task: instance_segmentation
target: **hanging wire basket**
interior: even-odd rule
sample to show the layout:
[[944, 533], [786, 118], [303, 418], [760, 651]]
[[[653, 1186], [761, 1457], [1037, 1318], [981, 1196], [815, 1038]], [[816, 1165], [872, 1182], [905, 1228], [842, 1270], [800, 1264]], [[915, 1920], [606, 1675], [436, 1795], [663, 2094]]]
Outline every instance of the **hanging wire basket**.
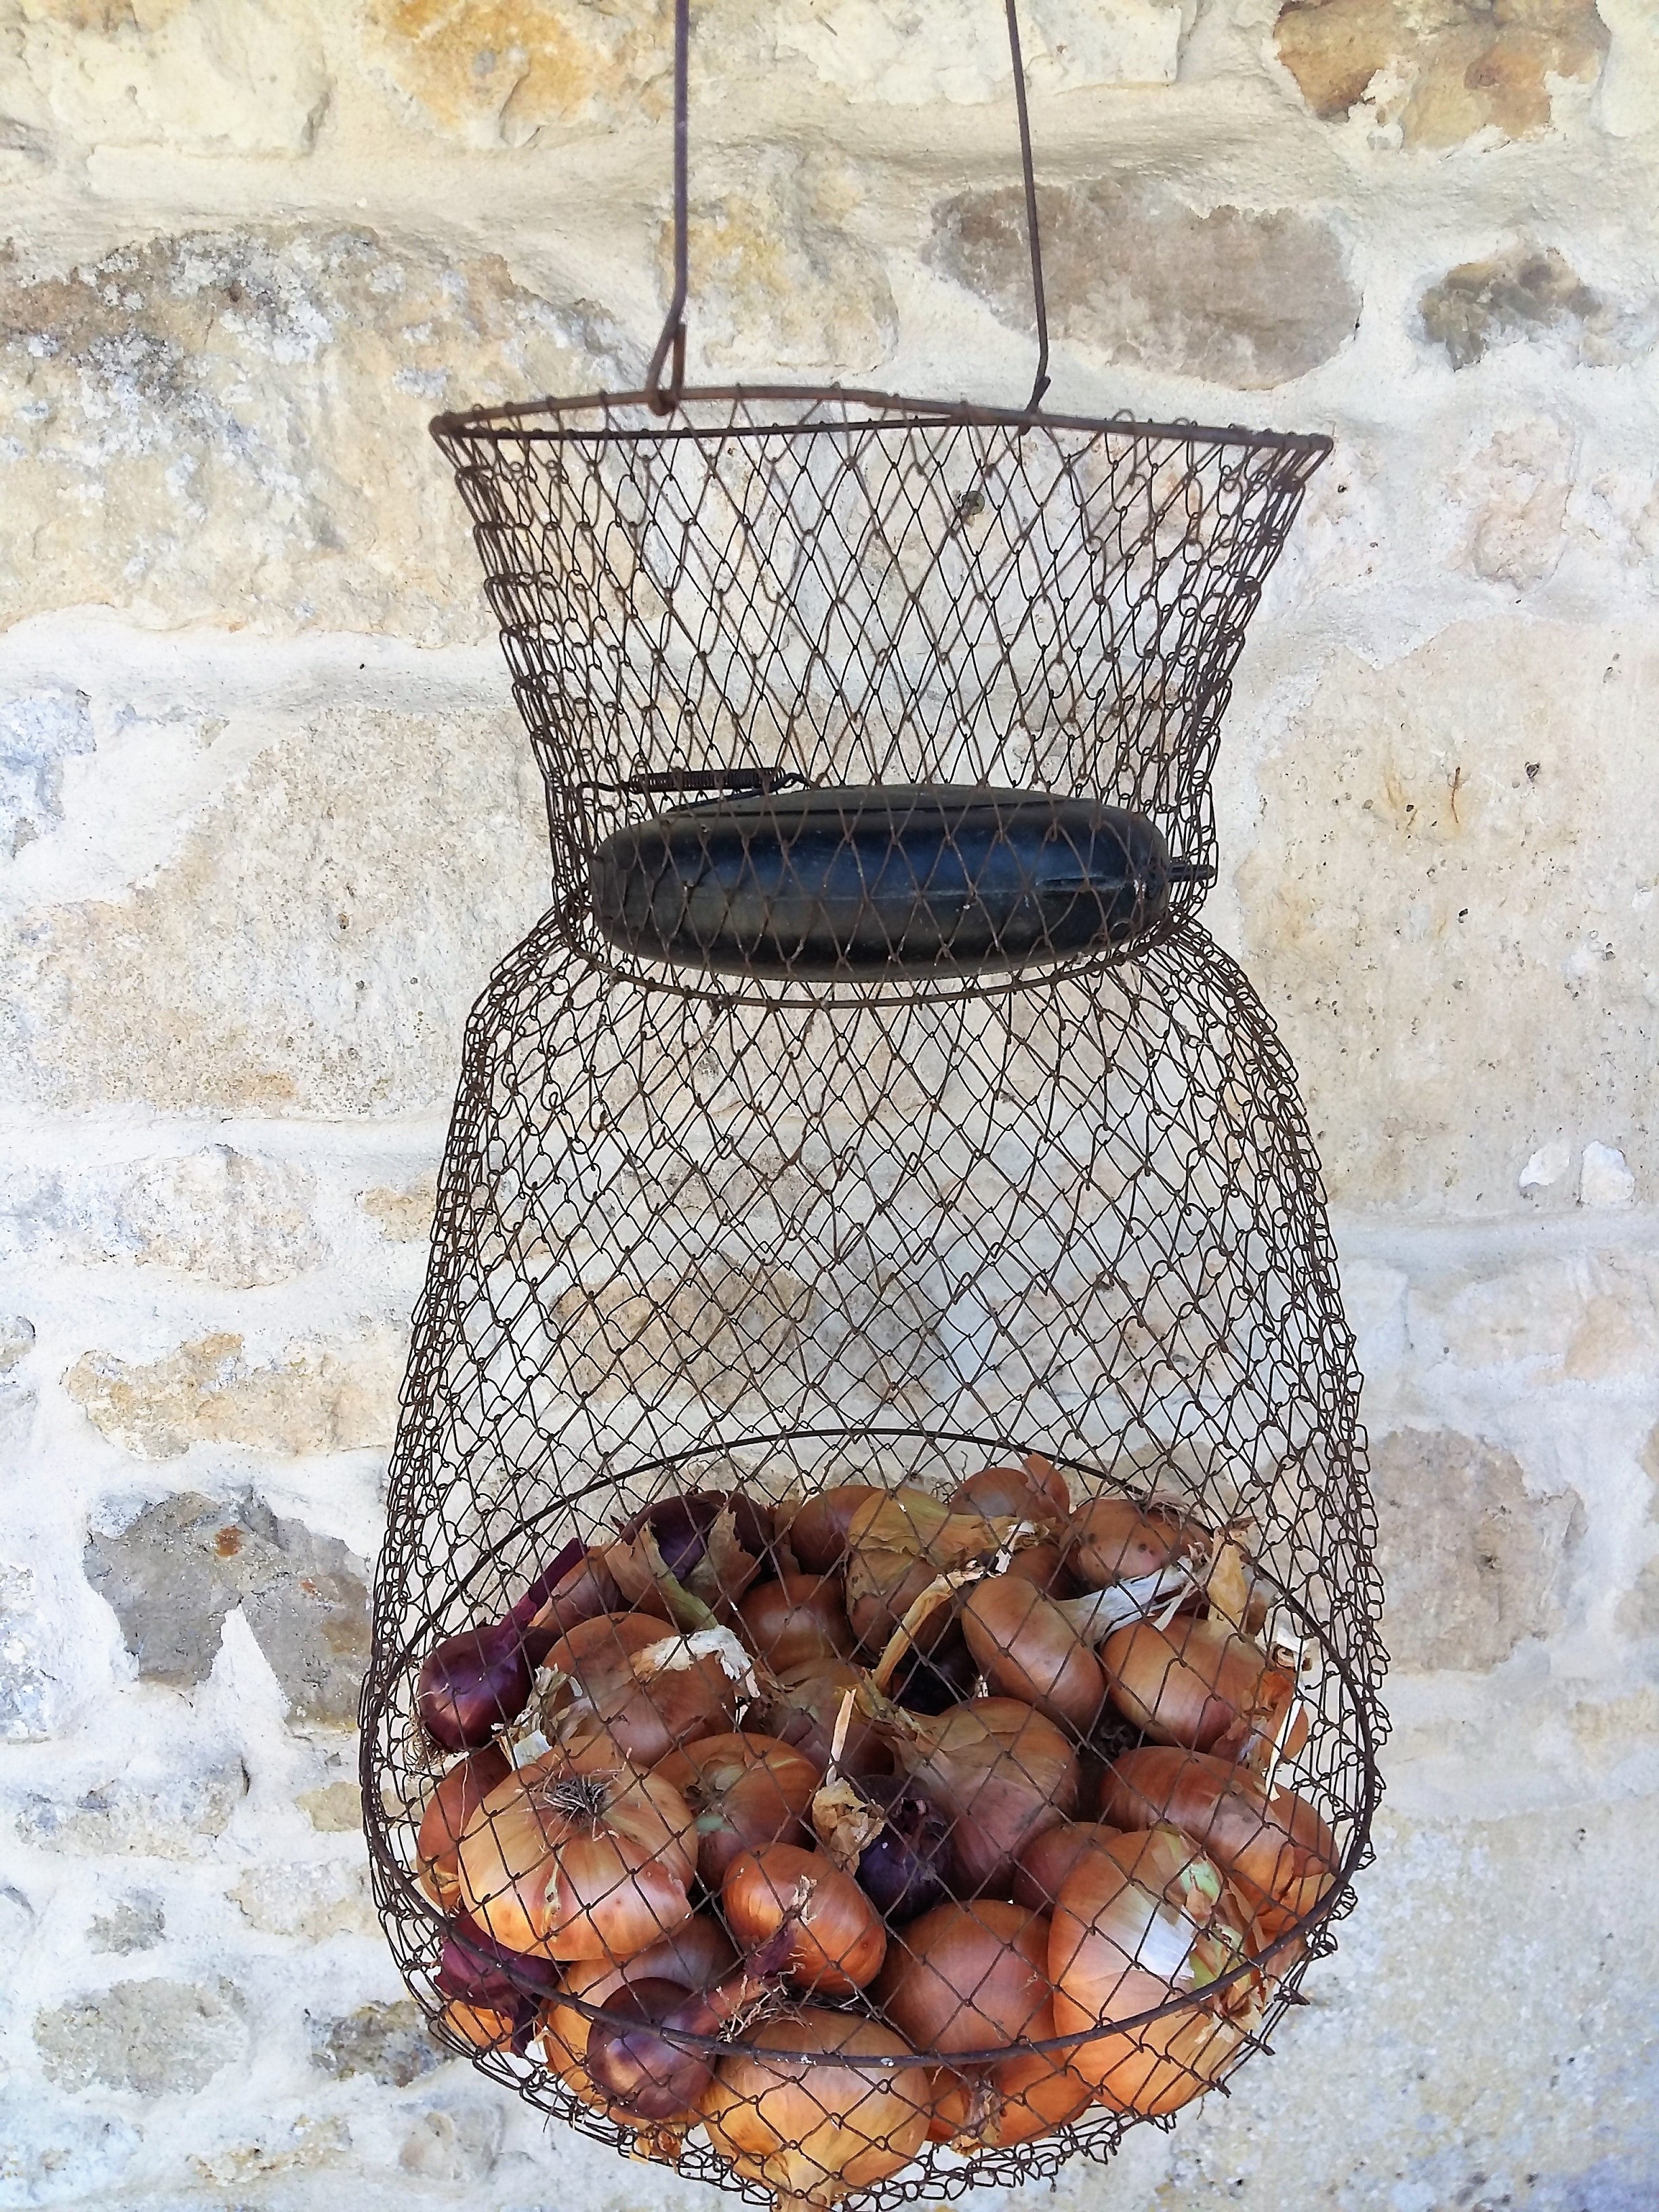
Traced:
[[1043, 415], [1011, 412], [830, 389], [684, 391], [685, 8], [678, 13], [677, 295], [644, 392], [441, 417], [548, 793], [555, 902], [473, 1011], [404, 1397], [362, 1714], [364, 1796], [377, 1903], [402, 1972], [441, 2037], [550, 2115], [764, 2203], [890, 2205], [1044, 2175], [1221, 2083], [1268, 2036], [1351, 1902], [1378, 1792], [1380, 1610], [1352, 1348], [1295, 1076], [1249, 984], [1191, 917], [1215, 864], [1208, 778], [1244, 629], [1326, 441]]

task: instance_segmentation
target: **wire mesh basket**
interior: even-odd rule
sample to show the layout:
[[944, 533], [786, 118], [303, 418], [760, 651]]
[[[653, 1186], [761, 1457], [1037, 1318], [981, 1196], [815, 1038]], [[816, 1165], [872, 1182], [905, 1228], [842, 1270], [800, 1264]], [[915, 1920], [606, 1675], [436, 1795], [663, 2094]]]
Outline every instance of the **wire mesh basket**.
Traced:
[[[1325, 440], [1044, 415], [1012, 411], [833, 389], [684, 390], [685, 0], [678, 0], [676, 295], [644, 391], [441, 417], [547, 793], [555, 902], [472, 1012], [404, 1395], [362, 1711], [364, 1799], [376, 1900], [400, 1968], [440, 2037], [550, 2116], [781, 2210], [918, 2202], [1048, 2174], [1218, 2086], [1267, 2039], [1351, 1904], [1378, 1792], [1380, 1610], [1353, 1352], [1295, 1075], [1249, 983], [1193, 918], [1215, 863], [1209, 776], [1244, 630]], [[1015, 41], [1039, 332], [1042, 272]]]

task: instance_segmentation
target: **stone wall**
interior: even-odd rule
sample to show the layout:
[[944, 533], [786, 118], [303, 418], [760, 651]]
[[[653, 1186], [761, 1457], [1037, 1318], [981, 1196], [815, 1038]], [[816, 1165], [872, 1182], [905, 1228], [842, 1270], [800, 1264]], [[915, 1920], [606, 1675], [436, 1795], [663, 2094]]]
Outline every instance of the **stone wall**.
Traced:
[[[4, 901], [0, 1527], [0, 2205], [689, 2209], [701, 2193], [541, 2128], [422, 2039], [368, 1910], [349, 1729], [386, 1450], [465, 1008], [542, 900], [543, 826], [458, 508], [422, 426], [434, 407], [633, 377], [660, 314], [667, 52], [663, 0], [0, 0], [0, 900]], [[1273, 2063], [1059, 2197], [1200, 2212], [1634, 2212], [1657, 2201], [1650, 1826], [1659, 1776], [1659, 1146], [1650, 1039], [1658, 992], [1659, 54], [1650, 0], [1026, 0], [1060, 405], [1331, 429], [1338, 441], [1255, 628], [1229, 724], [1213, 927], [1245, 957], [1296, 1053], [1327, 1170], [1368, 1382], [1395, 1667], [1388, 1808], [1361, 1909]], [[895, 387], [1021, 397], [1030, 350], [1000, 9], [989, 0], [709, 0], [696, 24], [694, 364], [874, 375]]]

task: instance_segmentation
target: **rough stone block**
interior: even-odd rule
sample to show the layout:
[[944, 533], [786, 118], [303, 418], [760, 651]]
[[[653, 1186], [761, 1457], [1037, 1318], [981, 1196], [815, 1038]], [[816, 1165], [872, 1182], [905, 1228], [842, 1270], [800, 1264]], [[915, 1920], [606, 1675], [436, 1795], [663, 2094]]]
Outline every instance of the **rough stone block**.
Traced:
[[368, 1892], [364, 1866], [298, 1862], [253, 1869], [228, 1893], [246, 1922], [259, 1932], [313, 1943], [324, 1943], [338, 1936], [377, 1936], [379, 1927]]
[[1492, 0], [1286, 0], [1274, 26], [1275, 49], [1316, 114], [1329, 121], [1370, 106], [1379, 125], [1397, 127], [1404, 145], [1449, 147], [1486, 130], [1512, 140], [1535, 136], [1552, 122], [1554, 80], [1593, 83], [1601, 72], [1610, 40], [1595, 0], [1520, 0], [1494, 6]]
[[1444, 1431], [1401, 1430], [1373, 1443], [1372, 1469], [1379, 1527], [1379, 1559], [1387, 1594], [1383, 1634], [1396, 1666], [1407, 1672], [1439, 1668], [1485, 1669], [1499, 1664], [1528, 1637], [1550, 1635], [1566, 1620], [1565, 1589], [1584, 1524], [1583, 1505], [1575, 1492], [1542, 1498], [1528, 1494], [1522, 1467], [1512, 1456], [1467, 1437]]
[[142, 1676], [185, 1686], [206, 1680], [216, 1656], [223, 1619], [238, 1604], [298, 1719], [344, 1723], [353, 1717], [368, 1649], [368, 1602], [362, 1566], [337, 1539], [323, 1537], [250, 1498], [228, 1510], [192, 1492], [150, 1505], [118, 1534], [92, 1534], [85, 1553], [88, 1579], [113, 1608]]
[[371, 230], [245, 229], [186, 234], [121, 247], [58, 274], [26, 267], [15, 249], [0, 261], [0, 414], [8, 528], [0, 542], [0, 628], [46, 610], [98, 604], [131, 611], [152, 626], [205, 621], [270, 631], [356, 629], [436, 642], [484, 635], [483, 605], [463, 513], [425, 429], [436, 409], [617, 383], [617, 367], [591, 308], [562, 308], [522, 289], [493, 256], [454, 261], [441, 247], [385, 240]]
[[1441, 348], [1455, 370], [1468, 368], [1493, 351], [1521, 343], [1553, 342], [1572, 360], [1595, 366], [1620, 366], [1651, 349], [1657, 333], [1653, 307], [1609, 300], [1580, 278], [1565, 257], [1553, 247], [1523, 241], [1492, 258], [1456, 265], [1425, 290], [1418, 307], [1425, 337]]
[[1638, 1193], [1659, 1189], [1651, 1082], [1625, 1041], [1650, 1028], [1649, 975], [1659, 970], [1659, 907], [1652, 903], [1649, 823], [1659, 806], [1659, 765], [1645, 739], [1659, 696], [1659, 638], [1642, 629], [1514, 620], [1453, 623], [1428, 642], [1381, 667], [1336, 650], [1297, 710], [1295, 732], [1258, 769], [1261, 808], [1254, 848], [1238, 871], [1247, 969], [1287, 1035], [1332, 1196], [1346, 1205], [1403, 1207], [1426, 1217], [1572, 1205], [1571, 1176], [1522, 1197], [1516, 1179], [1545, 1143], [1564, 1130], [1621, 1150]]
[[[1237, 390], [1268, 390], [1303, 375], [1335, 355], [1353, 333], [1361, 305], [1335, 232], [1319, 218], [1287, 209], [1255, 211], [1224, 204], [1201, 215], [1162, 186], [1103, 181], [1038, 191], [1050, 330], [1117, 362], [1197, 378]], [[935, 207], [928, 258], [941, 272], [982, 297], [1001, 320], [1021, 331], [1035, 327], [1023, 191], [1011, 186], [971, 189]]]
[[433, 2108], [421, 2113], [404, 2136], [397, 2158], [401, 2171], [425, 2180], [458, 2184], [475, 2183], [487, 2179], [496, 2163], [505, 2129], [500, 2107], [470, 2103], [464, 2106]]
[[378, 1222], [385, 1235], [393, 1242], [425, 1243], [429, 1239], [436, 1197], [436, 1172], [423, 1176], [410, 1187], [396, 1188], [378, 1187], [364, 1191], [358, 1200], [365, 1212]]
[[61, 1721], [62, 1695], [57, 1667], [63, 1628], [39, 1603], [35, 1572], [26, 1566], [0, 1562], [0, 1742], [43, 1741], [57, 1734]]
[[95, 745], [89, 702], [86, 694], [61, 685], [0, 698], [0, 853], [15, 858], [20, 850], [62, 819], [63, 764], [67, 758], [92, 752]]
[[192, 2154], [188, 2163], [195, 2175], [222, 2190], [240, 2190], [271, 2178], [337, 2166], [350, 2155], [353, 2146], [349, 2124], [338, 2114], [315, 2115], [301, 2112], [291, 2118], [271, 2116], [253, 2141], [232, 2141], [208, 2152]]
[[327, 1833], [347, 1833], [360, 1832], [362, 1823], [361, 1786], [355, 1781], [340, 1780], [299, 1793], [295, 1802], [318, 1831]]
[[94, 1164], [72, 1170], [20, 1168], [9, 1175], [0, 1209], [0, 1255], [9, 1259], [39, 1255], [78, 1265], [127, 1261], [174, 1268], [229, 1287], [247, 1288], [278, 1283], [319, 1264], [328, 1255], [314, 1220], [315, 1177], [307, 1170], [286, 1161], [263, 1159], [221, 1142], [180, 1157], [109, 1169]]
[[[664, 113], [672, 89], [672, 15], [665, 0], [614, 0], [605, 7], [572, 8], [562, 0], [365, 0], [363, 51], [368, 64], [441, 135], [479, 148], [525, 146], [554, 128], [611, 125]], [[853, 101], [906, 106], [1008, 100], [1009, 55], [1001, 14], [965, 14], [954, 0], [735, 0], [698, 18], [693, 33], [693, 68], [698, 81], [752, 100], [782, 75], [810, 90], [826, 88]], [[1170, 85], [1176, 76], [1183, 17], [1176, 0], [1048, 0], [1024, 12], [1021, 49], [1032, 88], [1040, 94], [1110, 85]]]
[[546, 901], [547, 861], [538, 786], [521, 728], [492, 714], [406, 715], [344, 708], [319, 714], [267, 753], [186, 830], [175, 854], [127, 895], [33, 909], [0, 951], [0, 1081], [15, 1102], [58, 1109], [125, 1103], [191, 1113], [386, 1114], [447, 1104], [453, 1091], [462, 1022], [492, 963], [527, 927]]
[[35, 1847], [85, 1856], [132, 1855], [179, 1861], [202, 1857], [224, 1832], [249, 1789], [249, 1775], [240, 1757], [231, 1756], [193, 1768], [167, 1765], [146, 1747], [137, 1747], [125, 1771], [82, 1789], [72, 1784], [58, 1795], [37, 1790], [23, 1798], [15, 1825], [21, 1840]]
[[233, 1443], [295, 1455], [374, 1448], [389, 1442], [395, 1422], [395, 1395], [402, 1362], [402, 1338], [391, 1332], [378, 1332], [336, 1349], [316, 1344], [293, 1345], [276, 1360], [249, 1359], [241, 1337], [228, 1333], [195, 1340], [151, 1363], [128, 1362], [103, 1352], [87, 1353], [64, 1376], [66, 1390], [104, 1436], [140, 1458], [159, 1460], [179, 1456], [200, 1443]]
[[[836, 372], [840, 376], [868, 374], [887, 361], [896, 341], [898, 316], [881, 260], [856, 237], [848, 219], [859, 197], [850, 170], [775, 148], [750, 150], [727, 191], [701, 197], [690, 210], [690, 252], [699, 271], [696, 319], [698, 351], [714, 371], [767, 366]], [[670, 240], [664, 233], [661, 258], [665, 296]]]
[[123, 1982], [36, 2015], [33, 2036], [48, 2078], [71, 2091], [98, 2087], [129, 2090], [148, 2097], [199, 2090], [222, 2068], [238, 2062], [246, 2052], [248, 2035], [240, 1993], [228, 1982], [202, 1985], [158, 1979]]
[[152, 1948], [162, 1941], [166, 1932], [165, 1912], [161, 1900], [153, 1895], [139, 1893], [122, 1900], [107, 1912], [95, 1915], [88, 1925], [87, 1946], [92, 1952], [127, 1955]]
[[447, 2055], [430, 2039], [423, 2014], [411, 2000], [369, 2003], [344, 2016], [310, 2019], [308, 2024], [313, 2067], [340, 2080], [363, 2074], [386, 2085], [404, 2087], [446, 2063]]

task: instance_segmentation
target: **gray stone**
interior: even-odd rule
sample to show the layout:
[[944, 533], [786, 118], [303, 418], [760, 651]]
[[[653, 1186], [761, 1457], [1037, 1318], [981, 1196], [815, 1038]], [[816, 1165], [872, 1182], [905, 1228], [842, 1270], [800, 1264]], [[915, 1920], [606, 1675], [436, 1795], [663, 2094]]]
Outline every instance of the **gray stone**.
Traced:
[[1556, 82], [1595, 82], [1609, 49], [1609, 33], [1594, 0], [1285, 0], [1274, 29], [1275, 49], [1316, 116], [1333, 121], [1369, 105], [1379, 126], [1397, 128], [1404, 145], [1447, 147], [1484, 131], [1508, 138], [1534, 137], [1551, 124]]
[[146, 1893], [139, 1893], [124, 1899], [108, 1912], [94, 1916], [88, 1928], [88, 1948], [94, 1952], [126, 1955], [153, 1948], [163, 1940], [166, 1931], [165, 1914], [160, 1898]]
[[380, 1929], [368, 1890], [366, 1863], [298, 1861], [252, 1868], [228, 1893], [248, 1923], [261, 1932], [308, 1943], [323, 1943], [339, 1935], [378, 1938]]
[[[342, 707], [304, 715], [289, 737], [259, 754], [243, 777], [183, 826], [172, 854], [125, 895], [34, 908], [0, 951], [0, 1092], [53, 1111], [126, 1103], [153, 1110], [355, 1116], [430, 1109], [452, 1097], [462, 1024], [493, 961], [527, 928], [545, 903], [548, 860], [541, 795], [522, 726], [504, 712], [393, 714]], [[470, 547], [468, 574], [453, 580], [453, 605], [483, 605]]]
[[62, 1639], [62, 1627], [37, 1605], [36, 1577], [30, 1568], [0, 1562], [0, 1741], [46, 1741], [57, 1733], [61, 1716], [60, 1683], [53, 1663]]
[[33, 1346], [36, 1334], [33, 1325], [26, 1316], [0, 1315], [0, 1389], [13, 1387], [11, 1380], [15, 1371]]
[[1559, 341], [1571, 358], [1595, 366], [1619, 366], [1652, 349], [1656, 334], [1653, 313], [1609, 301], [1583, 282], [1556, 248], [1523, 243], [1497, 257], [1456, 265], [1425, 291], [1419, 307], [1425, 337], [1443, 349], [1455, 370], [1468, 368], [1494, 350], [1519, 342]]
[[192, 1770], [166, 1769], [157, 1759], [137, 1748], [126, 1770], [87, 1788], [56, 1795], [37, 1790], [23, 1799], [15, 1824], [21, 1838], [33, 1846], [87, 1856], [139, 1856], [184, 1861], [204, 1856], [224, 1832], [249, 1790], [248, 1771], [238, 1756]]
[[349, 2014], [329, 2019], [313, 2018], [308, 2021], [313, 2065], [340, 2080], [363, 2074], [389, 2086], [405, 2087], [445, 2063], [447, 2056], [429, 2037], [423, 2014], [411, 2000], [365, 2004]]
[[97, 2087], [129, 2090], [147, 2097], [203, 2089], [220, 2069], [243, 2058], [248, 2039], [240, 1993], [228, 1982], [206, 1986], [157, 1979], [123, 1982], [36, 2015], [33, 2035], [48, 2079], [71, 2091]]
[[1379, 1559], [1387, 1595], [1383, 1635], [1396, 1666], [1406, 1671], [1489, 1668], [1500, 1663], [1528, 1637], [1547, 1637], [1565, 1624], [1566, 1582], [1585, 1525], [1583, 1503], [1573, 1491], [1543, 1498], [1528, 1495], [1521, 1465], [1510, 1455], [1450, 1431], [1403, 1430], [1384, 1437], [1373, 1445], [1372, 1467], [1379, 1527]]
[[199, 1443], [230, 1443], [295, 1455], [377, 1448], [388, 1443], [394, 1427], [397, 1383], [404, 1359], [401, 1334], [381, 1331], [339, 1346], [301, 1343], [270, 1360], [248, 1359], [241, 1337], [228, 1334], [196, 1340], [153, 1362], [129, 1362], [103, 1352], [88, 1353], [65, 1373], [64, 1388], [103, 1435], [140, 1458], [159, 1460], [179, 1456]]
[[12, 856], [62, 819], [63, 764], [66, 758], [92, 751], [94, 745], [89, 702], [85, 693], [58, 687], [0, 699], [0, 852]]
[[[1200, 215], [1161, 185], [1109, 179], [1039, 191], [1048, 310], [1054, 334], [1097, 349], [1109, 360], [1195, 377], [1238, 390], [1267, 390], [1304, 375], [1339, 352], [1357, 325], [1361, 304], [1335, 232], [1321, 219], [1287, 209], [1253, 211], [1224, 204]], [[1034, 327], [1024, 197], [1015, 186], [963, 191], [935, 207], [927, 258], [937, 269], [983, 298], [1000, 319], [1022, 331]]]
[[213, 1666], [225, 1615], [238, 1604], [300, 1720], [343, 1723], [352, 1719], [368, 1648], [367, 1589], [361, 1565], [337, 1539], [318, 1535], [296, 1520], [280, 1519], [255, 1498], [227, 1510], [193, 1492], [149, 1506], [118, 1534], [92, 1534], [84, 1556], [88, 1578], [114, 1610], [142, 1676], [185, 1687], [204, 1680]]
[[88, 1165], [73, 1171], [17, 1170], [9, 1176], [0, 1220], [0, 1256], [40, 1255], [75, 1264], [125, 1262], [173, 1267], [230, 1287], [245, 1288], [276, 1284], [318, 1265], [327, 1254], [312, 1215], [316, 1179], [307, 1170], [284, 1160], [265, 1159], [221, 1142], [181, 1156], [112, 1168]]
[[559, 307], [519, 285], [498, 257], [454, 258], [431, 246], [385, 240], [370, 229], [229, 228], [125, 245], [68, 270], [27, 266], [15, 246], [0, 256], [0, 402], [9, 526], [0, 542], [0, 628], [45, 610], [101, 604], [132, 610], [154, 624], [229, 621], [272, 632], [316, 629], [391, 632], [431, 642], [482, 635], [486, 621], [464, 515], [425, 435], [435, 409], [615, 382], [618, 372], [591, 309]]

